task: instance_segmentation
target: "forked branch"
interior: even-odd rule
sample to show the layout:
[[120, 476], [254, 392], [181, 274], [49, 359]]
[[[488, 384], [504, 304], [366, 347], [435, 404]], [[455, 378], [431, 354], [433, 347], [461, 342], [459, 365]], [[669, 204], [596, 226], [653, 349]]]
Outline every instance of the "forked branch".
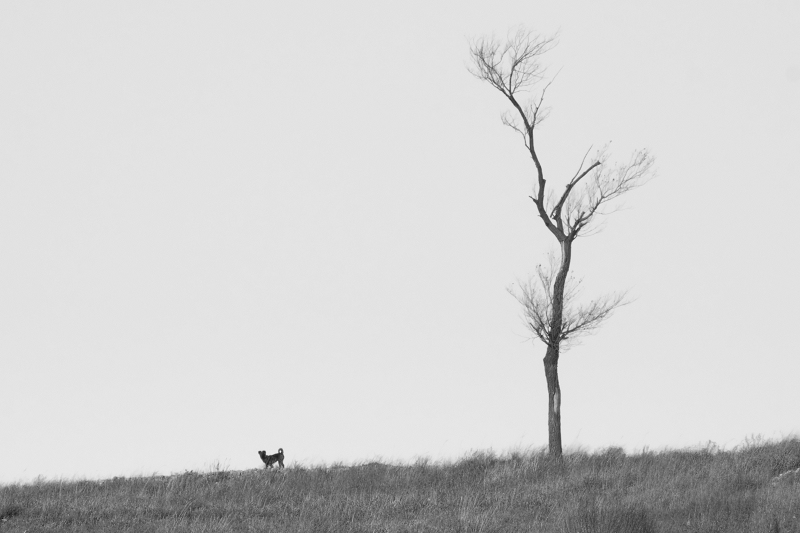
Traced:
[[547, 117], [548, 109], [543, 106], [545, 94], [553, 79], [537, 90], [545, 78], [545, 69], [539, 58], [556, 44], [555, 36], [541, 36], [520, 28], [504, 41], [493, 38], [485, 38], [474, 41], [470, 49], [473, 75], [487, 82], [502, 93], [510, 103], [514, 110], [503, 114], [501, 121], [522, 136], [525, 146], [537, 169], [537, 181], [531, 198], [543, 223], [559, 242], [570, 241], [591, 230], [596, 216], [606, 214], [605, 205], [648, 180], [654, 160], [646, 150], [637, 151], [629, 163], [605, 170], [607, 155], [605, 149], [599, 150], [585, 169], [588, 150], [576, 174], [567, 184], [555, 205], [546, 201], [548, 194], [543, 168], [535, 145], [534, 129]]
[[567, 198], [577, 180], [570, 181], [558, 209], [558, 217], [562, 216], [562, 210], [566, 202], [567, 208], [564, 217], [568, 236], [573, 239], [580, 234], [590, 231], [594, 225], [596, 216], [609, 214], [615, 210], [605, 211], [609, 204], [624, 194], [646, 183], [652, 176], [654, 158], [645, 148], [634, 153], [629, 162], [618, 164], [613, 168], [604, 170], [603, 165], [607, 159], [604, 149], [597, 155], [597, 162], [577, 179], [583, 178], [590, 169], [594, 171], [591, 177], [571, 202]]

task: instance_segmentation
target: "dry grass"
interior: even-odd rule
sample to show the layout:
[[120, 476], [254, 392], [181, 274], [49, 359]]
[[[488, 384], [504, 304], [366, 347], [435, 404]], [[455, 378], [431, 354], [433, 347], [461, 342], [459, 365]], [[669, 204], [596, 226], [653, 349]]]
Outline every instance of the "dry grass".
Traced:
[[350, 467], [290, 467], [285, 470], [199, 473], [191, 472], [168, 477], [118, 478], [102, 481], [49, 481], [0, 487], [0, 531], [111, 531], [182, 532], [186, 531], [331, 532], [471, 531], [548, 532], [578, 533], [599, 532], [800, 532], [800, 480], [796, 474], [773, 480], [779, 474], [800, 467], [800, 440], [792, 439], [777, 443], [754, 442], [730, 452], [713, 449], [625, 455], [620, 449], [610, 449], [600, 454], [568, 453], [563, 463], [554, 462], [541, 452], [499, 456], [479, 452], [452, 464], [431, 464], [422, 460], [412, 465], [395, 466], [373, 463]]

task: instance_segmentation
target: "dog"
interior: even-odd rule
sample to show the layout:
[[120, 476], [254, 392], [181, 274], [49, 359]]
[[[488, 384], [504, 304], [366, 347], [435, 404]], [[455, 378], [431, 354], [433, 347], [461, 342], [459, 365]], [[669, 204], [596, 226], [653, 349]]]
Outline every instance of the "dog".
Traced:
[[281, 467], [279, 468], [284, 468], [284, 462], [283, 464], [284, 457], [283, 448], [279, 448], [278, 454], [268, 455], [267, 456], [266, 451], [257, 451], [261, 459], [265, 464], [265, 468], [272, 468], [272, 465], [276, 463]]

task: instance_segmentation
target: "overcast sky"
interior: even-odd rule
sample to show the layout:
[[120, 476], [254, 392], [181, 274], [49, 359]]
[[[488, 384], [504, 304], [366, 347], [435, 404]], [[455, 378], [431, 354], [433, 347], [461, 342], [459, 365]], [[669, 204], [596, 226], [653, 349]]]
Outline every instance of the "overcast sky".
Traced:
[[529, 201], [535, 171], [517, 135], [499, 121], [507, 106], [499, 93], [467, 73], [469, 39], [524, 26], [544, 34], [559, 34], [559, 45], [543, 59], [557, 78], [547, 93], [552, 113], [538, 131], [538, 147], [550, 184], [563, 186], [588, 148], [609, 143], [616, 160], [626, 160], [635, 148], [648, 148], [656, 156], [658, 177], [629, 196], [599, 234], [575, 242], [573, 266], [588, 296], [626, 288], [636, 300], [560, 359], [564, 444], [568, 449], [622, 446], [630, 452], [713, 442], [730, 448], [755, 435], [777, 439], [800, 431], [800, 353], [797, 342], [800, 261], [796, 207], [800, 191], [800, 4], [793, 0], [766, 2], [347, 1], [339, 2], [0, 2], [0, 476], [0, 481], [144, 475], [206, 469], [217, 464], [233, 469], [259, 468], [258, 450], [284, 448], [287, 464], [455, 459], [473, 450], [507, 451], [547, 446], [547, 402], [542, 343], [532, 342], [508, 287], [532, 273], [554, 244]]

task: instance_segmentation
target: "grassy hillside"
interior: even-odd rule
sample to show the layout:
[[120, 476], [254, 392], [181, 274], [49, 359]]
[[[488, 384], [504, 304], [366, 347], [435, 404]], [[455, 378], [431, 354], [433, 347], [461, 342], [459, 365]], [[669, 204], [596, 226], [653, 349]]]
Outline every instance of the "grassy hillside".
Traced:
[[418, 531], [445, 532], [675, 532], [800, 532], [800, 475], [788, 474], [776, 480], [776, 475], [800, 467], [800, 439], [776, 443], [757, 443], [726, 452], [713, 449], [626, 455], [616, 448], [599, 454], [570, 453], [562, 464], [552, 462], [541, 452], [500, 456], [480, 452], [453, 464], [430, 464], [422, 461], [413, 465], [395, 466], [374, 463], [350, 467], [290, 467], [282, 471], [258, 469], [239, 472], [188, 473], [166, 477], [118, 478], [102, 481], [45, 482], [0, 487], [0, 532], [29, 531], [133, 531], [384, 532]]

